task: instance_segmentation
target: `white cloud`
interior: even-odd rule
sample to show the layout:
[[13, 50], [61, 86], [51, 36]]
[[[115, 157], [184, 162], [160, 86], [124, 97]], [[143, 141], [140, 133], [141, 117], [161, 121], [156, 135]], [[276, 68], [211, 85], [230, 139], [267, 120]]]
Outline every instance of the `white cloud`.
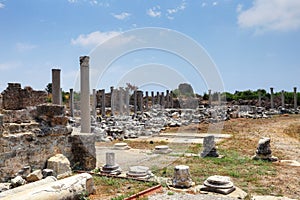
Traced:
[[267, 31], [284, 31], [295, 30], [300, 28], [300, 0], [271, 0], [273, 1], [267, 0], [255, 0], [252, 7], [239, 13], [238, 20], [238, 25], [243, 28], [255, 28], [256, 32], [261, 33]]
[[216, 1], [212, 3], [213, 6], [217, 6], [218, 4], [218, 2]]
[[174, 14], [177, 13], [177, 12], [185, 10], [186, 6], [186, 2], [187, 1], [183, 0], [180, 5], [175, 8], [169, 9], [167, 9], [167, 15], [166, 13], [167, 18], [173, 20], [174, 18], [174, 17], [170, 15]]
[[204, 1], [201, 5], [203, 7], [205, 7], [207, 5]]
[[38, 47], [37, 45], [26, 43], [17, 43], [16, 45], [16, 49], [21, 52], [29, 51]]
[[160, 17], [161, 15], [160, 6], [156, 6], [156, 7], [151, 8], [147, 10], [147, 14], [152, 17]]
[[16, 62], [6, 62], [4, 63], [0, 63], [0, 71], [12, 70], [17, 68], [22, 65], [20, 64], [22, 63]]
[[119, 14], [113, 14], [111, 15], [117, 19], [122, 20], [123, 20], [129, 17], [130, 15], [131, 17], [131, 14], [126, 12], [123, 12]]
[[0, 2], [0, 9], [5, 7], [5, 4], [4, 4]]
[[118, 35], [122, 33], [121, 32], [113, 31], [107, 32], [103, 32], [97, 31], [89, 34], [83, 34], [79, 35], [76, 39], [71, 39], [71, 44], [73, 45], [77, 45], [85, 47], [93, 47], [98, 45], [108, 40], [109, 39]]
[[238, 4], [236, 10], [238, 13], [242, 11], [243, 5], [242, 4]]
[[78, 1], [76, 0], [68, 0], [69, 3], [76, 3]]

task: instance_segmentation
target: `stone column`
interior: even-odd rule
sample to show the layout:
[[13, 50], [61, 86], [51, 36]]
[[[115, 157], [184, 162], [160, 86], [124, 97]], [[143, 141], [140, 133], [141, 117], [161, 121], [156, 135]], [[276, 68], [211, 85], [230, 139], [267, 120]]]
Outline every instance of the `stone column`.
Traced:
[[94, 118], [95, 119], [96, 119], [97, 113], [96, 107], [97, 107], [96, 91], [96, 90], [97, 89], [93, 89], [92, 100], [93, 100], [92, 105], [92, 115]]
[[258, 106], [261, 107], [262, 106], [261, 97], [261, 91], [258, 91]]
[[73, 89], [70, 89], [69, 103], [70, 111], [70, 116], [73, 117], [74, 117], [74, 93]]
[[137, 92], [135, 89], [134, 94], [134, 115], [137, 115]]
[[283, 89], [281, 92], [281, 100], [282, 108], [286, 107], [285, 106], [285, 96], [284, 95], [285, 93]]
[[90, 133], [91, 131], [91, 125], [90, 106], [90, 97], [89, 68], [89, 56], [81, 56], [80, 59], [80, 93], [81, 91], [80, 98], [81, 120], [81, 133]]
[[130, 115], [130, 102], [129, 104], [130, 100], [129, 90], [130, 89], [126, 88], [125, 93], [125, 100], [126, 114], [129, 115]]
[[148, 100], [149, 96], [148, 92], [147, 90], [145, 94], [146, 95], [145, 99], [146, 97], [145, 108], [147, 110], [148, 110], [149, 98]]
[[173, 91], [171, 91], [170, 94], [170, 98], [171, 108], [175, 107], [174, 106], [173, 95]]
[[119, 106], [119, 115], [123, 115], [124, 113], [124, 108], [123, 110], [124, 106], [124, 96], [123, 89], [119, 88], [118, 92], [118, 96], [119, 100], [118, 98]]
[[208, 98], [209, 102], [208, 103], [210, 107], [212, 103], [212, 98], [211, 91], [209, 88], [208, 93]]
[[61, 87], [60, 89], [60, 94], [59, 92], [60, 98], [59, 96], [60, 101], [59, 105], [62, 105], [63, 103], [63, 99], [62, 94], [63, 96], [63, 91]]
[[297, 87], [292, 88], [294, 89], [294, 108], [296, 111], [297, 107]]
[[270, 89], [271, 95], [271, 109], [274, 109], [274, 94], [273, 89], [275, 89], [271, 87]]
[[221, 93], [219, 92], [217, 93], [218, 97], [218, 105], [221, 105], [222, 104], [221, 99]]
[[115, 107], [114, 102], [115, 104], [114, 99], [114, 88], [112, 85], [110, 88], [111, 102], [111, 116], [115, 115], [114, 114], [114, 105]]
[[156, 100], [158, 105], [161, 105], [160, 100], [160, 95], [158, 91], [156, 95]]
[[138, 93], [139, 99], [138, 97], [139, 101], [138, 99], [139, 105], [139, 109], [142, 114], [143, 112], [143, 92], [142, 91], [138, 91]]
[[151, 91], [151, 102], [152, 108], [155, 103], [154, 95], [154, 91]]
[[101, 116], [104, 117], [106, 116], [105, 107], [105, 98], [106, 100], [105, 95], [105, 89], [101, 89], [103, 90], [100, 90], [101, 98]]
[[60, 91], [61, 93], [60, 87], [61, 89], [60, 84], [60, 74], [61, 70], [59, 69], [52, 69], [52, 103], [54, 104], [58, 104], [59, 106], [61, 101], [60, 98], [61, 98]]
[[165, 103], [165, 101], [164, 92], [161, 92], [161, 105], [164, 109]]
[[166, 103], [165, 107], [168, 108], [170, 107], [170, 99], [169, 90], [166, 90]]

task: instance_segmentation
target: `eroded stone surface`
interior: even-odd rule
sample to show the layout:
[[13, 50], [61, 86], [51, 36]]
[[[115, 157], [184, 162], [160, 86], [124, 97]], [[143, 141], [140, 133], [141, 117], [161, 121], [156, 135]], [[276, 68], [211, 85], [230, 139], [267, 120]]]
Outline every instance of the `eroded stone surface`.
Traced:
[[172, 181], [172, 186], [176, 188], [187, 188], [191, 187], [194, 183], [192, 181], [189, 171], [189, 166], [183, 165], [179, 165], [174, 167], [174, 175]]
[[262, 159], [260, 160], [265, 160], [273, 162], [277, 161], [279, 159], [276, 157], [272, 156], [272, 153], [270, 143], [270, 138], [261, 138], [258, 143], [258, 145], [255, 156], [254, 156], [251, 158], [255, 160]]
[[71, 175], [72, 173], [70, 166], [70, 161], [62, 154], [56, 154], [56, 155], [48, 159], [47, 163], [47, 167], [48, 169], [52, 169], [55, 173], [58, 178], [61, 178], [66, 177]]

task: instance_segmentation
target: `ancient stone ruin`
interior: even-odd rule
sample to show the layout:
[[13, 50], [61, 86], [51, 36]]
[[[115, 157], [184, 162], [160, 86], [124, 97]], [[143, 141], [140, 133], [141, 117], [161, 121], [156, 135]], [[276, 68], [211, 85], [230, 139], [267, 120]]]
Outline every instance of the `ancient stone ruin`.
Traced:
[[274, 162], [278, 160], [278, 158], [274, 156], [272, 156], [272, 153], [270, 143], [270, 138], [263, 138], [259, 140], [258, 145], [256, 152], [256, 153], [252, 158], [255, 160], [260, 160], [258, 159]]

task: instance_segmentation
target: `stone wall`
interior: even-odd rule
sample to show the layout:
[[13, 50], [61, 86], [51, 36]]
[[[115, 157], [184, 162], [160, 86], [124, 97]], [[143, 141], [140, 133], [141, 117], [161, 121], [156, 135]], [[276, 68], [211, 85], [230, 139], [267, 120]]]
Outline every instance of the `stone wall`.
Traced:
[[28, 106], [35, 106], [46, 102], [47, 100], [47, 95], [46, 91], [36, 91], [34, 90], [30, 87], [26, 87], [23, 89], [21, 88], [21, 84], [17, 83], [8, 83], [8, 87], [2, 92], [2, 108], [8, 110], [17, 110], [26, 108]]
[[2, 112], [4, 124], [0, 128], [0, 183], [8, 180], [15, 176], [15, 173], [24, 167], [29, 165], [33, 169], [42, 169], [46, 167], [46, 163], [49, 158], [59, 153], [65, 155], [70, 161], [72, 167], [89, 170], [94, 169], [96, 165], [95, 147], [93, 135], [78, 135], [78, 133], [72, 133], [72, 128], [68, 124], [68, 118], [64, 116], [64, 107], [59, 105], [46, 104], [42, 104], [36, 107], [28, 107], [27, 109], [17, 110], [3, 110]]

